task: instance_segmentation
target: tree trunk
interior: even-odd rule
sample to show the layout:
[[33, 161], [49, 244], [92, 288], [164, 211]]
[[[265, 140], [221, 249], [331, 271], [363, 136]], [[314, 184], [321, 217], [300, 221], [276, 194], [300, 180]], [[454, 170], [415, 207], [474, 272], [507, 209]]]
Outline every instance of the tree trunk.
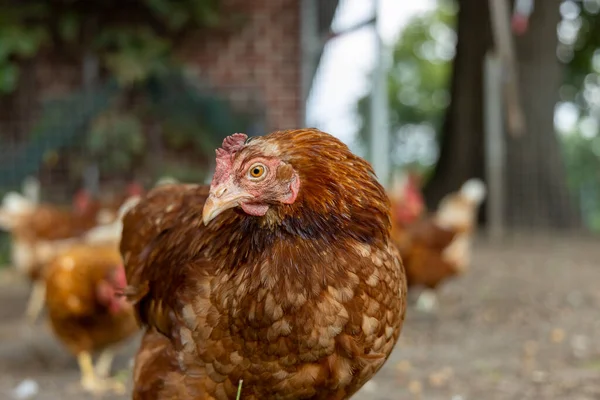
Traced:
[[[537, 4], [531, 19], [528, 34], [516, 39], [516, 46], [521, 96], [527, 123], [525, 136], [518, 138], [507, 137], [506, 184], [508, 191], [505, 203], [508, 226], [536, 228], [551, 227], [562, 228], [575, 225], [578, 218], [570, 202], [561, 154], [553, 123], [555, 106], [558, 99], [558, 90], [562, 77], [561, 68], [556, 58], [557, 37], [556, 28], [559, 21], [559, 6], [562, 0], [546, 0]], [[432, 177], [424, 190], [428, 207], [435, 209], [444, 195], [457, 189], [463, 182], [472, 177], [484, 178], [484, 87], [483, 65], [486, 53], [492, 45], [489, 17], [488, 0], [460, 0], [457, 31], [458, 41], [451, 86], [452, 100], [447, 112], [442, 135], [439, 160]]]
[[457, 26], [457, 45], [451, 84], [451, 102], [446, 114], [442, 134], [439, 159], [432, 178], [423, 190], [429, 209], [436, 209], [441, 198], [450, 192], [457, 190], [467, 179], [474, 177], [483, 178], [484, 170], [483, 67], [484, 57], [491, 43], [490, 21], [487, 0], [461, 0]]
[[559, 98], [558, 92], [563, 76], [561, 66], [556, 56], [558, 41], [556, 31], [560, 18], [559, 7], [562, 0], [545, 0], [537, 4], [530, 21], [530, 28], [524, 36], [516, 39], [516, 48], [521, 96], [526, 118], [526, 135], [517, 138], [507, 137], [507, 221], [510, 226], [524, 228], [566, 228], [578, 225], [579, 219], [572, 204], [567, 186], [565, 170], [560, 147], [554, 127], [554, 110]]

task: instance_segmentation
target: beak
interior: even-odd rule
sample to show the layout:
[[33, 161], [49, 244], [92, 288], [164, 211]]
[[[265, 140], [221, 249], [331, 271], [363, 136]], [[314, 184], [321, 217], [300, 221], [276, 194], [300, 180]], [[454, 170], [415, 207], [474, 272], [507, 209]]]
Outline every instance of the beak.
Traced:
[[225, 211], [232, 208], [237, 207], [242, 199], [253, 197], [230, 182], [226, 182], [216, 187], [211, 189], [209, 195], [204, 205], [202, 218], [205, 225], [206, 225], [212, 220], [220, 214]]

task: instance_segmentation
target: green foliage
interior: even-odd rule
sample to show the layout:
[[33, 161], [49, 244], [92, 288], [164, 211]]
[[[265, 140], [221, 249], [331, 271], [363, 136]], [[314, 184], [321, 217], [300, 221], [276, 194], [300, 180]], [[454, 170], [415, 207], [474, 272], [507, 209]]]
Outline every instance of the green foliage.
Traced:
[[575, 124], [568, 132], [562, 132], [561, 137], [569, 184], [579, 200], [585, 223], [592, 231], [600, 231], [600, 138], [598, 129], [600, 113], [600, 102], [596, 94], [600, 91], [600, 1], [590, 0], [581, 3], [565, 2], [562, 9], [563, 18], [558, 28], [559, 41], [558, 56], [565, 66], [564, 84], [560, 92], [562, 101], [575, 104], [577, 108], [577, 114], [574, 118]]
[[107, 109], [110, 105], [110, 100], [119, 93], [119, 89], [114, 82], [108, 82], [101, 87], [92, 94], [87, 93], [83, 91], [77, 92], [63, 99], [49, 101], [44, 104], [41, 116], [30, 135], [30, 140], [12, 151], [3, 153], [0, 147], [0, 187], [14, 187], [21, 184], [22, 180], [27, 176], [36, 173], [48, 155], [56, 152], [72, 143], [84, 132], [90, 120]]
[[[582, 88], [586, 77], [590, 74], [600, 73], [600, 30], [600, 6], [590, 7], [590, 3], [599, 3], [595, 0], [583, 2], [588, 6], [581, 7], [573, 3], [573, 14], [568, 14], [567, 18], [563, 18], [558, 29], [560, 42], [558, 51], [559, 59], [566, 64], [565, 73], [565, 84], [578, 89]], [[579, 105], [586, 107], [581, 96], [576, 98], [577, 90], [573, 91], [563, 91], [563, 100], [577, 101]]]
[[578, 196], [580, 204], [580, 208], [584, 216], [584, 221], [591, 230], [600, 232], [600, 137], [584, 137], [578, 131], [573, 133], [562, 136], [563, 151], [568, 175], [568, 182], [570, 187]]
[[574, 188], [578, 188], [582, 187], [588, 183], [598, 179], [600, 172], [600, 160], [598, 156], [600, 155], [600, 137], [587, 138], [576, 132], [574, 133], [562, 136], [562, 140], [563, 150], [565, 157], [567, 169], [570, 171], [577, 171], [577, 174], [571, 173], [568, 178], [570, 186]]
[[106, 67], [110, 69], [122, 84], [139, 82], [153, 75], [163, 73], [168, 69], [169, 58], [172, 44], [166, 39], [159, 36], [146, 27], [138, 29], [107, 29], [98, 37], [95, 43], [97, 47], [107, 49], [104, 55]]
[[[29, 141], [13, 151], [4, 152], [0, 146], [0, 188], [17, 186], [28, 174], [35, 174], [46, 160], [67, 154], [74, 180], [81, 180], [81, 170], [91, 163], [97, 163], [103, 177], [125, 176], [145, 166], [150, 166], [161, 174], [168, 174], [184, 181], [202, 181], [215, 149], [225, 136], [236, 131], [247, 131], [257, 116], [233, 110], [228, 102], [201, 86], [178, 69], [172, 69], [130, 89], [121, 88], [113, 82], [90, 93], [82, 90], [60, 101], [55, 100], [44, 104], [42, 115], [32, 132]], [[158, 143], [168, 156], [171, 152], [186, 156], [182, 159], [177, 157], [163, 165], [156, 165], [147, 135], [151, 131], [148, 127], [158, 127], [162, 133]], [[73, 144], [78, 147], [78, 151], [68, 151]]]
[[[388, 97], [390, 117], [390, 128], [392, 134], [392, 149], [398, 149], [399, 145], [419, 135], [425, 137], [432, 131], [439, 133], [443, 122], [444, 114], [450, 98], [449, 83], [456, 36], [453, 29], [457, 10], [453, 1], [440, 1], [438, 6], [434, 11], [426, 13], [411, 20], [402, 32], [398, 41], [392, 49], [392, 63], [387, 76]], [[359, 100], [357, 107], [361, 120], [359, 136], [363, 143], [368, 143], [370, 124], [370, 95]], [[413, 164], [417, 168], [422, 168], [424, 164], [432, 164], [418, 154], [396, 157], [396, 162]], [[416, 148], [415, 153], [424, 153]]]
[[449, 100], [448, 85], [451, 69], [451, 62], [454, 54], [453, 29], [455, 10], [449, 3], [438, 7], [435, 12], [416, 19], [403, 31], [402, 38], [393, 51], [393, 67], [388, 77], [388, 84], [390, 107], [393, 111], [391, 117], [396, 124], [417, 124], [427, 120], [438, 130], [441, 126], [444, 112]]
[[123, 85], [139, 82], [165, 69], [171, 60], [174, 47], [187, 32], [202, 27], [213, 26], [220, 22], [218, 11], [218, 0], [135, 0], [124, 2], [113, 0], [83, 0], [63, 1], [30, 0], [0, 5], [0, 93], [10, 93], [17, 87], [19, 76], [19, 61], [35, 57], [41, 50], [67, 53], [81, 59], [86, 52], [91, 51], [98, 56], [102, 63]]
[[165, 161], [162, 166], [160, 175], [172, 177], [181, 182], [202, 182], [206, 177], [209, 172], [207, 169], [199, 168], [197, 164], [186, 163], [179, 160]]
[[130, 170], [134, 167], [135, 158], [141, 156], [146, 149], [146, 141], [143, 133], [141, 121], [134, 114], [118, 112], [112, 109], [97, 117], [91, 124], [86, 140], [86, 147], [91, 156], [96, 160], [101, 170], [109, 174], [121, 173]]
[[15, 90], [17, 86], [19, 77], [19, 70], [17, 65], [13, 62], [5, 62], [0, 65], [0, 92], [5, 93], [9, 93]]
[[223, 139], [232, 132], [247, 131], [251, 123], [258, 116], [233, 110], [228, 101], [215, 95], [210, 89], [201, 87], [193, 78], [187, 76], [182, 72], [175, 71], [149, 81], [147, 89], [153, 100], [154, 107], [152, 113], [157, 118], [161, 120], [165, 139], [169, 145], [179, 149], [192, 148], [201, 154], [212, 158], [214, 154], [214, 149], [219, 146]]
[[19, 74], [17, 59], [27, 59], [33, 57], [44, 44], [48, 43], [49, 36], [48, 32], [39, 26], [27, 26], [26, 24], [29, 20], [38, 18], [48, 10], [44, 4], [28, 4], [21, 6], [0, 6], [0, 93], [10, 93], [15, 90], [18, 84]]

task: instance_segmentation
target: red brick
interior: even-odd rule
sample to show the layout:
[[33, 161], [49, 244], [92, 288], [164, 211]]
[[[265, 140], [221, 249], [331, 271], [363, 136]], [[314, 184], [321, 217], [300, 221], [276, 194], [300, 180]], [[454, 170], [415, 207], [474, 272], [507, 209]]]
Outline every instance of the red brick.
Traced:
[[265, 0], [259, 1], [225, 0], [223, 4], [223, 11], [244, 12], [247, 24], [235, 32], [227, 34], [217, 34], [205, 33], [200, 40], [204, 43], [195, 42], [190, 51], [185, 53], [188, 59], [202, 68], [204, 74], [212, 80], [209, 84], [230, 89], [234, 87], [254, 87], [258, 89], [258, 97], [264, 99], [268, 130], [296, 127], [300, 125], [300, 89], [299, 80], [301, 64], [299, 44], [300, 40], [299, 0]]

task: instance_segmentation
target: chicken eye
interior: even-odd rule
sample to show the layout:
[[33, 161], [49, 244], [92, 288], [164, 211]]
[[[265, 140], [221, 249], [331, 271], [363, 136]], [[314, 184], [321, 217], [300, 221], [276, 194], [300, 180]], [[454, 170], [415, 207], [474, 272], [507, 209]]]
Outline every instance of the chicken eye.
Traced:
[[260, 179], [264, 176], [266, 171], [266, 167], [264, 165], [260, 164], [256, 164], [252, 166], [251, 166], [249, 170], [249, 175], [251, 179], [255, 180]]

